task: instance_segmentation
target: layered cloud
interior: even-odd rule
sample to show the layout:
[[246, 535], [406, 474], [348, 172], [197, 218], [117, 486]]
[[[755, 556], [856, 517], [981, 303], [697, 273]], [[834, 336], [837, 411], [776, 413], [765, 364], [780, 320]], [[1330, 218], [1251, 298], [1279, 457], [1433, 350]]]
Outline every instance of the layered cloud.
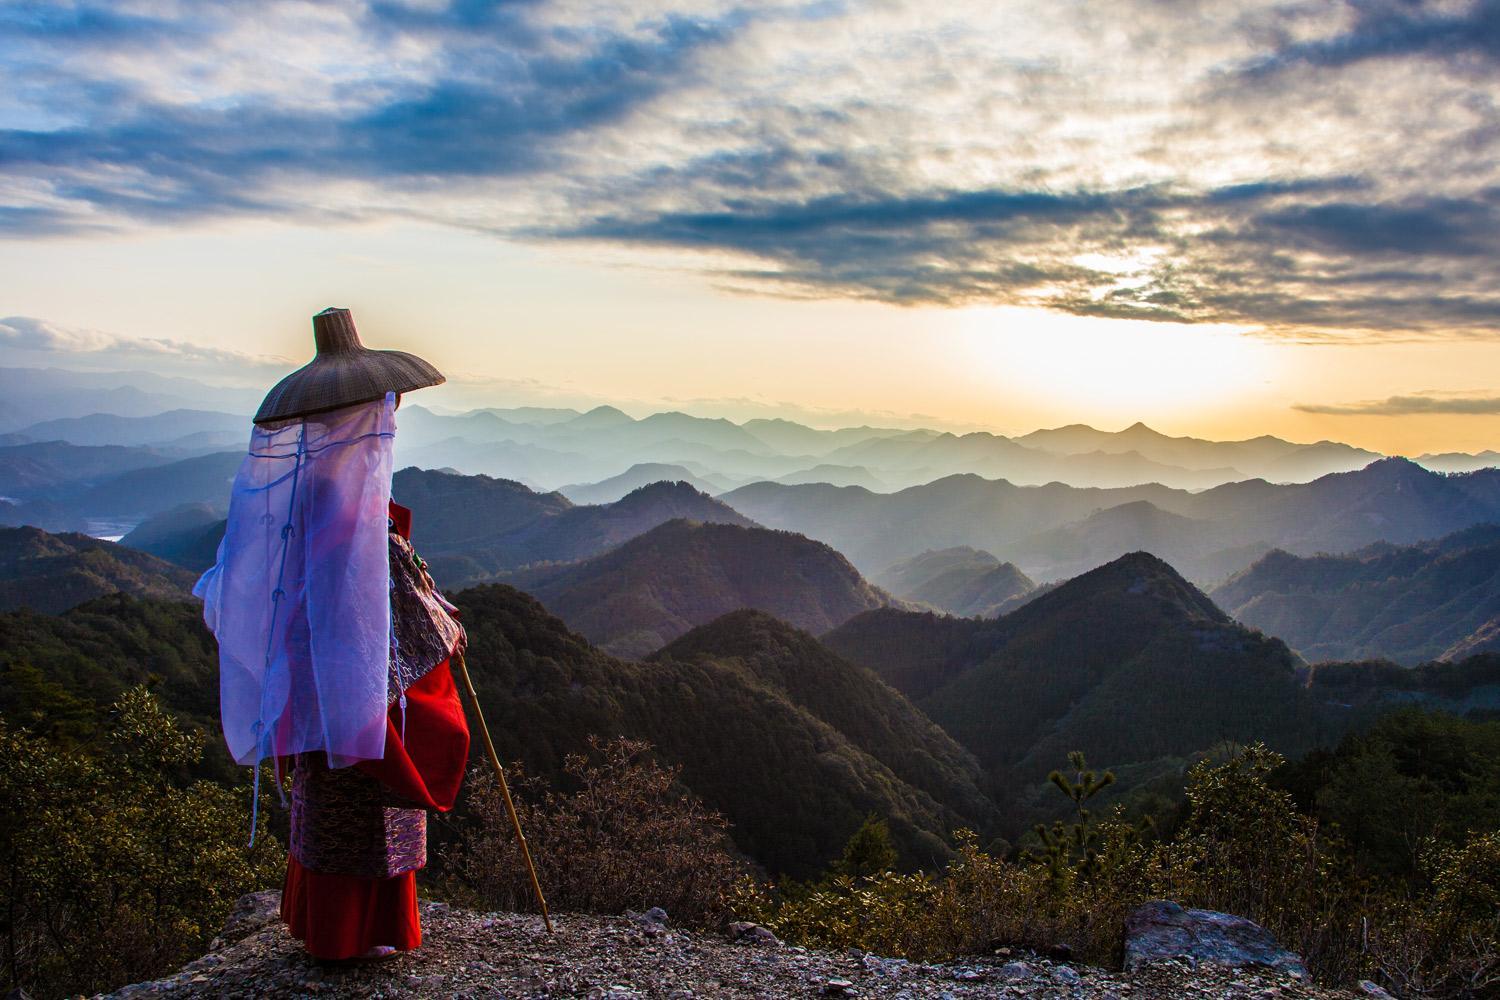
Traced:
[[227, 372], [254, 378], [283, 373], [294, 365], [286, 359], [217, 348], [173, 339], [132, 337], [101, 331], [64, 326], [34, 317], [10, 316], [0, 318], [0, 344], [10, 359], [88, 361], [124, 369], [147, 362], [153, 368], [179, 369], [191, 372]]
[[1294, 408], [1300, 411], [1314, 414], [1348, 416], [1394, 416], [1427, 415], [1491, 416], [1500, 415], [1500, 396], [1475, 394], [1461, 395], [1446, 393], [1428, 392], [1423, 394], [1394, 396], [1383, 399], [1340, 404], [1299, 404]]
[[1489, 0], [1236, 3], [1151, 0], [921, 4], [788, 0], [760, 5], [430, 1], [200, 4], [122, 0], [115, 3], [34, 3], [0, 9], [0, 56], [16, 86], [0, 98], [0, 230], [18, 238], [233, 216], [339, 219], [412, 216], [512, 238], [687, 250], [714, 282], [755, 293], [923, 304], [1029, 304], [1089, 315], [1239, 324], [1274, 336], [1306, 339], [1491, 337], [1500, 324], [1500, 2]]

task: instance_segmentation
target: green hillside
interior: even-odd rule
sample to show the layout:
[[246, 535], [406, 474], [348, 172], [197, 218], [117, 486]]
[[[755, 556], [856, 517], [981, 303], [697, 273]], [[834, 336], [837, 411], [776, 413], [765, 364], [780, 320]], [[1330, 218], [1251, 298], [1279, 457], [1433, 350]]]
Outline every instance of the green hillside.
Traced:
[[512, 576], [511, 582], [539, 598], [554, 613], [602, 647], [621, 656], [643, 656], [693, 628], [739, 608], [758, 608], [808, 631], [824, 632], [861, 612], [892, 603], [890, 597], [866, 582], [847, 560], [827, 546], [791, 533], [734, 525], [675, 520], [659, 526], [602, 555], [570, 566], [541, 568]]
[[45, 612], [60, 612], [98, 596], [121, 591], [146, 597], [185, 599], [197, 578], [193, 573], [143, 552], [80, 534], [51, 534], [35, 527], [0, 528], [0, 611], [26, 607]]
[[[617, 660], [590, 645], [528, 596], [503, 585], [487, 585], [456, 595], [471, 640], [468, 658], [500, 754], [550, 782], [562, 781], [565, 755], [583, 751], [591, 734], [648, 739], [666, 761], [684, 766], [684, 784], [729, 817], [739, 847], [772, 871], [808, 876], [827, 864], [870, 812], [888, 818], [907, 863], [930, 865], [945, 859], [950, 829], [986, 820], [986, 803], [976, 796], [973, 764], [936, 730], [923, 730], [921, 716], [848, 667], [851, 698], [871, 704], [868, 716], [835, 713], [834, 722], [818, 714], [838, 701], [783, 689], [757, 676], [745, 661], [673, 660], [644, 664]], [[229, 763], [217, 730], [217, 655], [195, 604], [137, 599], [117, 593], [56, 616], [23, 610], [0, 614], [0, 715], [66, 743], [93, 737], [106, 707], [133, 683], [150, 683], [170, 708], [209, 735], [205, 774], [243, 784], [244, 772]], [[895, 754], [891, 734], [915, 735], [917, 746]], [[806, 652], [812, 640], [803, 634], [792, 644]], [[912, 782], [882, 761], [888, 756]]]
[[652, 663], [709, 661], [743, 671], [752, 681], [766, 686], [826, 722], [905, 781], [951, 809], [971, 827], [982, 830], [995, 826], [995, 807], [983, 790], [985, 781], [976, 761], [907, 699], [867, 669], [844, 661], [808, 634], [765, 613], [749, 609], [732, 612], [677, 639], [650, 657]]
[[1484, 523], [1431, 542], [1405, 546], [1380, 544], [1346, 555], [1296, 556], [1280, 550], [1269, 554], [1213, 591], [1213, 598], [1240, 621], [1283, 638], [1309, 660], [1352, 660], [1383, 657], [1410, 664], [1444, 655], [1452, 646], [1457, 657], [1481, 650], [1482, 636], [1469, 645], [1467, 641], [1500, 615], [1500, 526]]
[[1259, 739], [1289, 751], [1307, 749], [1331, 733], [1305, 688], [1305, 668], [1283, 643], [1237, 625], [1167, 564], [1147, 553], [1133, 553], [1065, 583], [993, 623], [887, 611], [862, 616], [824, 638], [831, 649], [871, 667], [913, 695], [922, 709], [980, 760], [1004, 792], [1036, 787], [1070, 750], [1083, 750], [1092, 761], [1146, 775], [1223, 741], [1247, 742]]
[[644, 664], [618, 660], [589, 645], [529, 596], [503, 585], [485, 585], [456, 595], [471, 641], [470, 664], [502, 757], [524, 760], [533, 772], [556, 777], [565, 754], [579, 750], [589, 734], [627, 735], [651, 741], [664, 759], [682, 765], [685, 784], [732, 820], [732, 836], [745, 852], [774, 870], [804, 877], [830, 861], [869, 812], [888, 817], [907, 861], [922, 862], [947, 854], [943, 840], [960, 812], [914, 787], [838, 726], [818, 715], [816, 703], [798, 704], [792, 695], [753, 675], [742, 663], [724, 663], [712, 658], [666, 659]]
[[931, 550], [895, 564], [878, 575], [875, 581], [898, 597], [960, 616], [995, 617], [1018, 606], [1035, 588], [1035, 583], [1011, 563], [1003, 563], [992, 554], [966, 546]]

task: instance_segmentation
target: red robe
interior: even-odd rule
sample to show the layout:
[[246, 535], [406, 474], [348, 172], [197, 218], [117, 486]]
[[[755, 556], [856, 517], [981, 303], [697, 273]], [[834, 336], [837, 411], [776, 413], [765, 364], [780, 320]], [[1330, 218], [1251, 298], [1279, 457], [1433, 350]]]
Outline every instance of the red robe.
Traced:
[[[343, 959], [361, 956], [377, 945], [387, 945], [406, 951], [422, 943], [414, 871], [383, 879], [314, 872], [289, 855], [280, 913], [292, 935], [304, 941], [309, 954], [321, 959]], [[400, 703], [390, 706], [384, 759], [353, 765], [406, 800], [443, 813], [453, 808], [465, 770], [469, 741], [467, 722], [447, 660], [406, 689], [405, 743], [402, 739]], [[393, 503], [390, 516], [396, 532], [409, 539], [411, 511]]]

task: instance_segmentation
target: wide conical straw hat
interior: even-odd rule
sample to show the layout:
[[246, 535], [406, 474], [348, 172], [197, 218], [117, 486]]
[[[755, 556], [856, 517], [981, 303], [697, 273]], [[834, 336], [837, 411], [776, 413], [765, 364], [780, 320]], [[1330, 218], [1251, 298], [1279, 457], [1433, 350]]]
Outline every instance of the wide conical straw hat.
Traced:
[[382, 398], [388, 392], [402, 393], [443, 383], [446, 379], [431, 364], [409, 353], [392, 350], [373, 350], [362, 346], [349, 309], [328, 308], [313, 317], [316, 358], [277, 383], [266, 396], [254, 418], [256, 424], [267, 424], [308, 416]]

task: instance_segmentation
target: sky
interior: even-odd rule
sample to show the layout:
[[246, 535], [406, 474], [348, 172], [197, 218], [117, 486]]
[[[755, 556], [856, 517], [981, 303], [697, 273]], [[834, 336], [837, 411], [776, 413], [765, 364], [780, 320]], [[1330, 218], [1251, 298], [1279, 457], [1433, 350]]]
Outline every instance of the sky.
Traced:
[[352, 307], [367, 345], [419, 351], [451, 377], [426, 400], [439, 406], [615, 404], [637, 414], [667, 407], [735, 419], [779, 415], [826, 427], [866, 422], [1017, 432], [1078, 421], [1113, 430], [1140, 420], [1171, 434], [1338, 440], [1397, 454], [1500, 447], [1500, 1], [1037, 0], [706, 3], [505, 0], [0, 2], [0, 354], [11, 364], [154, 370], [240, 385], [266, 385], [310, 355], [309, 316], [327, 305]]

